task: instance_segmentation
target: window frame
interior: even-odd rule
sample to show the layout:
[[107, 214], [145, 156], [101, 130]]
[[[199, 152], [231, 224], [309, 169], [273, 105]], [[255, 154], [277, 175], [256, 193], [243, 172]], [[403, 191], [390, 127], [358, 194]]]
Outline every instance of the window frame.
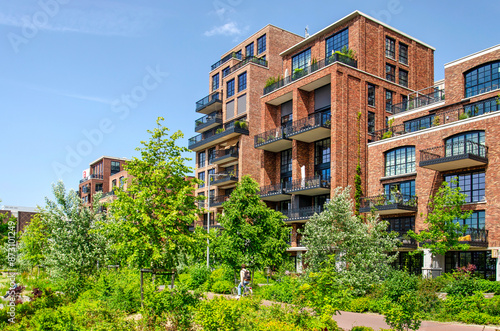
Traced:
[[[254, 56], [255, 52], [254, 46], [254, 42], [252, 42], [246, 46], [245, 47], [245, 56], [247, 57]], [[249, 56], [249, 49], [251, 50], [251, 54]]]
[[395, 53], [396, 51], [395, 49], [396, 41], [395, 39], [388, 36], [386, 36], [385, 47], [385, 51], [386, 57], [391, 59], [394, 60], [396, 59]]
[[386, 68], [385, 72], [386, 74], [385, 76], [386, 80], [396, 83], [396, 66], [388, 63], [386, 63]]
[[[460, 192], [466, 195], [465, 202], [468, 203], [476, 203], [484, 201], [486, 198], [485, 181], [486, 174], [484, 169], [479, 171], [473, 171], [450, 174], [444, 175], [444, 181], [448, 182], [450, 187], [453, 188], [460, 187]], [[454, 185], [453, 181], [458, 181], [458, 183]]]
[[[304, 69], [308, 67], [310, 63], [311, 59], [311, 48], [308, 48], [292, 56], [292, 68], [291, 66], [292, 75], [294, 74], [295, 70], [300, 69]], [[300, 58], [303, 57], [303, 59]]]
[[220, 73], [217, 73], [212, 76], [212, 91], [219, 89], [220, 85]]
[[257, 39], [257, 55], [258, 55], [266, 51], [267, 47], [267, 43], [266, 38], [267, 40], [266, 34], [263, 35]]
[[[385, 90], [385, 109], [386, 111], [391, 113], [393, 112], [394, 98], [394, 92], [390, 90], [386, 89]], [[388, 95], [390, 95], [390, 98], [388, 98]]]
[[[408, 65], [408, 52], [409, 48], [406, 44], [399, 42], [399, 56], [398, 60], [400, 64], [401, 63], [405, 65]], [[405, 49], [405, 54], [403, 54], [402, 49]]]
[[333, 55], [334, 52], [339, 51], [345, 46], [349, 49], [349, 28], [347, 27], [333, 34], [329, 37], [325, 39], [325, 57], [329, 57]]
[[369, 83], [367, 83], [367, 103], [369, 106], [376, 107], [376, 85]]
[[198, 154], [198, 168], [202, 168], [206, 166], [206, 152], [204, 151], [200, 151]]
[[409, 75], [408, 71], [403, 69], [399, 69], [399, 82], [398, 80], [399, 85], [406, 87], [408, 87], [409, 79]]
[[[113, 175], [120, 172], [121, 170], [121, 165], [119, 161], [111, 161], [110, 170], [110, 174]], [[118, 170], [118, 171], [115, 170], [119, 169]]]
[[[403, 175], [411, 174], [416, 172], [416, 159], [415, 146], [403, 146], [394, 148], [384, 153], [384, 176], [387, 177]], [[399, 156], [401, 155], [404, 150], [404, 156]], [[397, 162], [403, 160], [405, 162]]]
[[247, 87], [247, 73], [245, 70], [245, 72], [239, 75], [238, 76], [238, 92], [244, 91]]
[[205, 186], [206, 180], [206, 176], [205, 171], [203, 171], [198, 173], [198, 179], [204, 182], [199, 184], [198, 185], [198, 189], [206, 187]]
[[367, 130], [368, 134], [373, 134], [375, 133], [376, 117], [376, 113], [371, 111], [368, 111], [367, 118]]
[[[497, 61], [493, 61], [479, 65], [469, 70], [464, 73], [464, 94], [465, 98], [473, 97], [473, 96], [484, 93], [500, 89], [500, 60], [495, 60]], [[489, 65], [489, 69], [486, 73], [486, 69]], [[488, 75], [489, 80], [485, 80]], [[474, 81], [472, 79], [475, 77]]]
[[229, 98], [235, 95], [235, 80], [234, 78], [230, 80], [226, 83], [226, 98]]

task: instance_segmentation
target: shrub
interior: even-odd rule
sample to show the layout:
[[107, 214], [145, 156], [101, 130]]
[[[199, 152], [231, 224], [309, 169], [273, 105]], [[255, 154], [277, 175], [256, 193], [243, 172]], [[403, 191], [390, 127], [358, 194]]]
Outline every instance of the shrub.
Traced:
[[278, 282], [272, 285], [266, 286], [259, 288], [259, 292], [263, 298], [268, 300], [287, 303], [292, 303], [297, 296], [298, 298], [300, 286], [296, 278], [288, 277], [283, 277], [280, 282]]
[[178, 277], [179, 283], [183, 286], [189, 289], [193, 288], [192, 287], [192, 278], [190, 274], [179, 274]]
[[444, 287], [444, 292], [448, 292], [448, 295], [459, 296], [468, 296], [472, 295], [475, 291], [480, 291], [479, 285], [476, 279], [471, 277], [459, 277], [459, 278], [451, 282]]
[[383, 294], [393, 301], [398, 301], [396, 300], [409, 291], [415, 291], [417, 288], [419, 278], [417, 276], [408, 274], [407, 272], [399, 270], [394, 270], [387, 279], [383, 283]]
[[195, 322], [201, 326], [203, 330], [212, 331], [238, 330], [241, 323], [243, 322], [241, 317], [244, 312], [246, 313], [247, 308], [245, 303], [246, 299], [238, 300], [229, 300], [222, 297], [217, 297], [212, 300], [201, 301], [198, 306], [195, 316]]
[[353, 331], [373, 331], [373, 328], [364, 326], [355, 326], [350, 330]]
[[199, 265], [194, 265], [189, 271], [191, 276], [192, 284], [192, 289], [196, 289], [202, 286], [207, 280], [209, 276], [209, 271], [208, 269], [205, 265], [201, 264], [197, 264]]
[[397, 306], [395, 305], [385, 313], [385, 320], [388, 325], [395, 329], [400, 331], [409, 330], [418, 330], [420, 326], [422, 317], [421, 312], [421, 304], [416, 297], [415, 293], [408, 292], [399, 297]]
[[353, 312], [359, 312], [359, 313], [367, 311], [370, 309], [370, 298], [368, 297], [360, 297], [356, 298], [353, 298], [350, 303], [349, 306], [349, 310]]
[[217, 293], [226, 294], [230, 294], [233, 287], [234, 287], [233, 283], [225, 280], [220, 280], [211, 285], [211, 291]]
[[137, 271], [126, 268], [124, 268], [118, 271], [110, 270], [111, 271], [105, 270], [102, 271], [89, 294], [92, 297], [108, 303], [109, 308], [130, 313], [136, 312], [140, 307], [140, 277]]
[[478, 279], [477, 282], [477, 286], [479, 291], [489, 293], [495, 293], [496, 295], [500, 295], [500, 282], [487, 280], [483, 279]]

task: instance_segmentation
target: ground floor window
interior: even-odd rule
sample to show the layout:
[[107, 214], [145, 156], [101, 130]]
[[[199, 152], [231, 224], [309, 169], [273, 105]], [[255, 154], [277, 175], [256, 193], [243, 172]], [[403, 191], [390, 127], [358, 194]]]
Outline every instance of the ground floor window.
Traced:
[[418, 275], [422, 275], [423, 258], [423, 254], [419, 253], [414, 255], [409, 254], [409, 252], [399, 252], [397, 259], [393, 262], [392, 266], [396, 269], [405, 271], [411, 274]]
[[451, 272], [459, 267], [466, 266], [470, 263], [476, 266], [476, 270], [475, 272], [476, 276], [486, 279], [492, 280], [496, 280], [496, 259], [491, 258], [491, 251], [490, 250], [486, 251], [475, 251], [453, 252], [447, 252], [445, 256], [445, 272]]

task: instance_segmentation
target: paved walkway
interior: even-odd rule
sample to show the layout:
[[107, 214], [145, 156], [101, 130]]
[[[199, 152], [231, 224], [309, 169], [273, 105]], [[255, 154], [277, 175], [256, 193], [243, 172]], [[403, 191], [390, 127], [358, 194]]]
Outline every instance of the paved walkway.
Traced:
[[[354, 326], [367, 326], [371, 327], [376, 331], [381, 328], [386, 329], [390, 328], [385, 322], [383, 315], [371, 313], [357, 313], [340, 311], [340, 314], [332, 316], [336, 320], [339, 327], [346, 330], [350, 330]], [[419, 331], [496, 331], [500, 331], [500, 327], [489, 326], [471, 325], [456, 323], [443, 323], [439, 322], [423, 321], [420, 327]], [[212, 299], [216, 296], [223, 296], [227, 298], [233, 298], [229, 295], [214, 294], [216, 293], [205, 293], [208, 299]], [[283, 306], [287, 304], [274, 302], [266, 300], [262, 300], [262, 305], [266, 306], [270, 306], [274, 304], [279, 304]]]

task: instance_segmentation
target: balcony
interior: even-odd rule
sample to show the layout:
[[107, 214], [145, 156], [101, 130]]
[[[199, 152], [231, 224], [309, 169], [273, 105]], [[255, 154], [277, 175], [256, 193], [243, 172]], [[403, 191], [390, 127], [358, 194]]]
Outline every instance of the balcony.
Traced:
[[445, 145], [431, 148], [420, 151], [420, 159], [419, 166], [421, 167], [438, 171], [446, 171], [478, 166], [483, 166], [488, 164], [488, 147], [473, 141], [466, 140], [455, 143], [449, 143]]
[[399, 103], [392, 106], [392, 114], [396, 114], [426, 106], [445, 100], [444, 88], [443, 90], [436, 90], [430, 93], [426, 94], [421, 94], [417, 93], [416, 96], [411, 96], [409, 101]]
[[208, 115], [207, 115], [200, 118], [195, 121], [195, 132], [202, 133], [209, 130], [214, 128], [222, 124], [222, 113], [220, 112], [214, 112]]
[[244, 66], [249, 63], [253, 63], [267, 68], [269, 62], [265, 60], [254, 56], [250, 56], [245, 58], [239, 63], [233, 66], [228, 70], [224, 72], [223, 73], [223, 77], [225, 77], [230, 74], [238, 70]]
[[234, 184], [239, 181], [238, 180], [238, 171], [233, 170], [231, 171], [223, 171], [215, 174], [215, 175], [212, 179], [211, 186], [229, 186]]
[[216, 151], [214, 159], [212, 160], [212, 164], [225, 164], [226, 167], [232, 165], [236, 164], [238, 163], [239, 153], [239, 149], [235, 147], [230, 148]]
[[417, 196], [406, 195], [400, 194], [391, 194], [389, 195], [383, 194], [377, 196], [362, 198], [360, 205], [360, 213], [368, 213], [374, 208], [376, 213], [380, 215], [398, 214], [402, 214], [413, 213], [417, 211], [418, 200]]
[[230, 199], [230, 195], [224, 195], [220, 196], [210, 197], [210, 207], [214, 207], [221, 206], [224, 202], [229, 200]]
[[343, 54], [339, 53], [334, 53], [333, 55], [316, 63], [312, 63], [308, 66], [302, 69], [297, 69], [293, 74], [282, 79], [264, 88], [263, 95], [268, 94], [280, 88], [290, 84], [294, 81], [306, 76], [323, 68], [331, 64], [336, 62], [340, 62], [355, 68], [357, 68], [357, 61], [354, 60]]
[[280, 152], [284, 150], [292, 148], [292, 141], [286, 137], [285, 132], [285, 128], [279, 127], [254, 136], [254, 148], [260, 149], [272, 152]]
[[262, 187], [261, 186], [260, 192], [260, 196], [262, 200], [267, 201], [278, 201], [289, 200], [291, 197], [291, 195], [286, 193], [284, 188], [285, 184], [283, 183], [277, 183], [279, 184], [270, 185]]
[[307, 207], [290, 209], [281, 211], [286, 218], [285, 221], [287, 223], [304, 223], [308, 221], [314, 214], [318, 213], [318, 214], [322, 212], [324, 207], [320, 206], [310, 206], [312, 207]]
[[315, 176], [313, 177], [295, 180], [286, 183], [285, 192], [288, 194], [294, 193], [303, 195], [312, 196], [324, 194], [328, 194], [330, 191], [330, 177], [326, 178], [322, 178], [321, 176]]
[[237, 121], [226, 124], [224, 128], [213, 129], [202, 134], [196, 136], [189, 139], [188, 144], [188, 148], [194, 151], [199, 151], [215, 145], [232, 138], [239, 136], [243, 134], [247, 135], [249, 134], [248, 127], [248, 123], [245, 121]]
[[462, 243], [468, 244], [473, 247], [488, 247], [488, 230], [482, 229], [471, 228], [467, 228], [467, 229], [464, 236], [459, 238], [459, 242]]
[[219, 92], [215, 92], [211, 94], [196, 102], [196, 112], [200, 113], [207, 114], [207, 115], [213, 113], [213, 112], [222, 110], [222, 94]]
[[216, 69], [228, 61], [233, 58], [241, 60], [242, 56], [240, 53], [233, 52], [227, 55], [223, 58], [215, 63], [211, 66], [211, 71], [215, 70]]
[[322, 113], [314, 113], [305, 118], [293, 122], [291, 126], [287, 127], [285, 131], [285, 135], [289, 138], [309, 143], [326, 138], [330, 137], [331, 133], [331, 115]]
[[92, 179], [98, 179], [103, 180], [103, 175], [92, 174], [87, 177], [80, 180], [80, 184]]
[[[404, 231], [393, 231], [391, 232], [395, 232], [399, 235], [397, 237], [401, 245], [400, 247], [405, 248], [416, 249], [417, 247], [418, 246], [416, 241], [408, 236], [406, 231], [402, 230]], [[390, 230], [387, 231], [390, 232]]]

